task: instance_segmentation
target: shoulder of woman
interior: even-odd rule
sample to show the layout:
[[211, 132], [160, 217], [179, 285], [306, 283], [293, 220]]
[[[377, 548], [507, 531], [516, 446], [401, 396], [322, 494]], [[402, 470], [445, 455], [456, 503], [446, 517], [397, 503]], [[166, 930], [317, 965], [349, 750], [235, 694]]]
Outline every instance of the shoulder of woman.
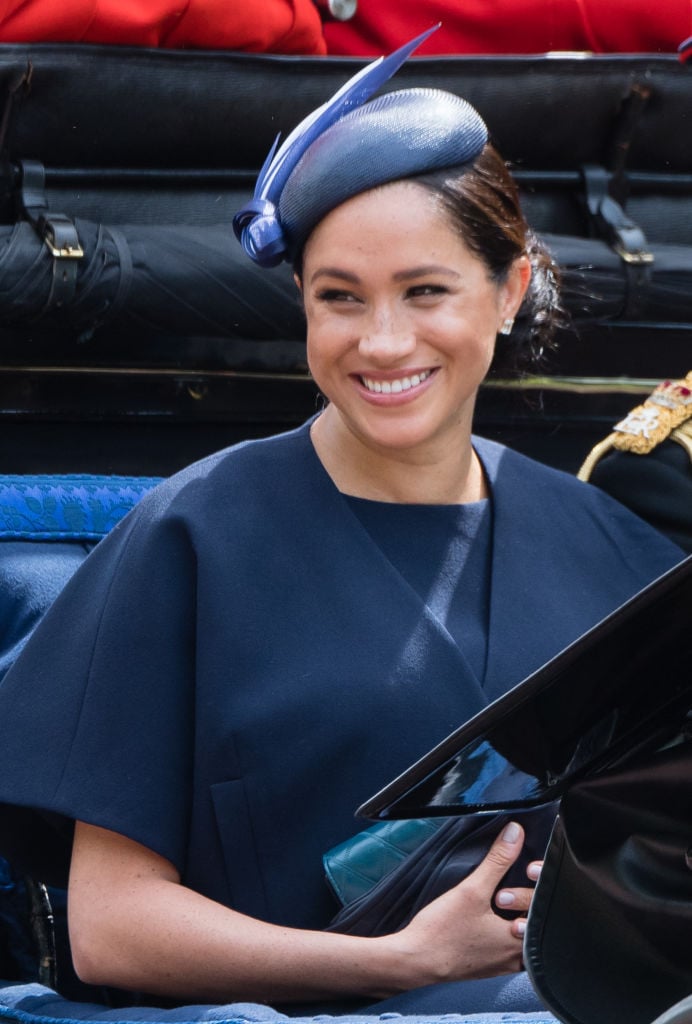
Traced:
[[246, 507], [251, 493], [278, 483], [285, 489], [290, 479], [290, 472], [298, 466], [309, 449], [309, 436], [307, 424], [297, 429], [265, 438], [247, 439], [195, 461], [162, 481], [143, 498], [138, 507], [141, 519], [154, 520], [209, 508], [209, 502], [221, 495], [226, 509]]

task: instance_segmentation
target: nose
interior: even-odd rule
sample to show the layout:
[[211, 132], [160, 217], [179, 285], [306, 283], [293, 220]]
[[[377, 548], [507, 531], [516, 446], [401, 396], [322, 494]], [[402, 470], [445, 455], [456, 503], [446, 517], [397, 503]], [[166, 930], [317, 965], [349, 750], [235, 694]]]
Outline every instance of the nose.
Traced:
[[385, 366], [395, 362], [408, 355], [415, 349], [416, 342], [415, 333], [406, 317], [396, 314], [391, 310], [380, 310], [374, 312], [361, 337], [359, 344], [359, 351], [361, 355], [377, 365]]

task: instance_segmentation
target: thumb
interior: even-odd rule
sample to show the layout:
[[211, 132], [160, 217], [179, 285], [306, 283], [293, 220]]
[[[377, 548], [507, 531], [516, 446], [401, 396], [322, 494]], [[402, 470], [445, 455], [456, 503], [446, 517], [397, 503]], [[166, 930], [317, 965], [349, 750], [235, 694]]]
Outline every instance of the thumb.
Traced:
[[518, 823], [510, 821], [494, 841], [488, 852], [473, 873], [476, 881], [493, 889], [502, 879], [511, 865], [516, 861], [522, 849], [524, 838], [524, 830]]

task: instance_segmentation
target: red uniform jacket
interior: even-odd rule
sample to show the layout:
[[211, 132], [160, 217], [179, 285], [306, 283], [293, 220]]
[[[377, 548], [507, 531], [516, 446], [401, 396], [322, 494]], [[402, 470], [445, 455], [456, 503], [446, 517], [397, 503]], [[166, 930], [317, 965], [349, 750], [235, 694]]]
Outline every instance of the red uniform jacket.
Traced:
[[416, 51], [417, 55], [448, 54], [507, 54], [540, 53], [557, 50], [605, 52], [673, 52], [692, 32], [692, 0], [667, 0], [657, 5], [648, 0], [476, 0], [359, 0], [357, 12], [350, 21], [328, 22], [325, 27], [328, 51], [335, 54], [376, 55], [388, 53], [437, 22], [441, 22], [441, 28]]

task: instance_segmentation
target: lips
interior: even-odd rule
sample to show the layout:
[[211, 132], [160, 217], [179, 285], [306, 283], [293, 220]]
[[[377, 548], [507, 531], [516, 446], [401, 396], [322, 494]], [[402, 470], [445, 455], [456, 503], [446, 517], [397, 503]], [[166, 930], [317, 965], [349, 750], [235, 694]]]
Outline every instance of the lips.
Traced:
[[409, 391], [417, 387], [430, 377], [432, 370], [428, 370], [418, 373], [414, 373], [409, 376], [388, 380], [379, 380], [361, 375], [360, 380], [364, 387], [370, 392], [376, 394], [397, 394], [402, 392]]

